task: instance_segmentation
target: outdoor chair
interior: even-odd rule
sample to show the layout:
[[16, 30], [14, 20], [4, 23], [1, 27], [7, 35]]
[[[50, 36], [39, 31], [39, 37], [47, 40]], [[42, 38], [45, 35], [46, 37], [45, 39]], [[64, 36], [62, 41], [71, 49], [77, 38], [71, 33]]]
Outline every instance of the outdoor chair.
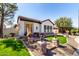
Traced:
[[43, 54], [46, 56], [52, 56], [57, 53], [51, 51], [51, 50], [46, 48], [46, 50]]

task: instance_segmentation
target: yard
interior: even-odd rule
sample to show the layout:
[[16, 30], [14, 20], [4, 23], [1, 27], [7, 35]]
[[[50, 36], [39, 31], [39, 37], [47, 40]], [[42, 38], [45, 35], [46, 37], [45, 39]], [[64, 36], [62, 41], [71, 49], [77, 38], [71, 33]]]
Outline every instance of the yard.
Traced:
[[26, 50], [21, 41], [15, 40], [10, 38], [8, 39], [1, 40], [0, 38], [0, 56], [30, 56], [30, 55], [27, 49]]
[[63, 36], [59, 35], [55, 36], [51, 36], [47, 37], [48, 42], [49, 41], [53, 40], [53, 38], [57, 38], [58, 39], [60, 44], [64, 44], [67, 43], [67, 38]]

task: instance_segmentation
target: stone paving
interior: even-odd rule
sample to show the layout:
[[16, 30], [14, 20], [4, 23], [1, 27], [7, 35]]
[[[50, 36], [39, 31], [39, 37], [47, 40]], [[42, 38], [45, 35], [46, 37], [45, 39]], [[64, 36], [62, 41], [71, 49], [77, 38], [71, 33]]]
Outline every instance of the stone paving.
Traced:
[[[52, 50], [51, 49], [52, 55], [49, 55], [52, 56], [54, 55], [55, 56], [72, 56], [74, 52], [74, 49], [71, 47], [67, 45], [65, 46], [67, 47], [63, 48], [59, 47]], [[45, 56], [41, 53], [43, 52], [39, 49], [33, 49], [35, 50], [31, 50], [32, 54], [35, 56]], [[40, 46], [40, 48], [41, 48], [41, 47]]]
[[[60, 46], [54, 49], [51, 49], [51, 48], [53, 48], [54, 46], [52, 46], [54, 44], [50, 43], [50, 45], [48, 47], [49, 49], [48, 52], [51, 53], [51, 55], [46, 55], [46, 56], [72, 56], [74, 54], [75, 50], [70, 45], [76, 46], [77, 45], [73, 38], [72, 39], [70, 38], [70, 39], [68, 39], [68, 43], [63, 46]], [[42, 52], [40, 45], [38, 43], [35, 43], [33, 45], [37, 45], [37, 48], [32, 49], [27, 46], [26, 41], [24, 41], [22, 40], [23, 43], [24, 43], [25, 46], [26, 46], [26, 48], [28, 48], [33, 56], [34, 55], [34, 56], [45, 56]], [[71, 44], [69, 45], [69, 44]], [[51, 49], [51, 50], [50, 49]]]

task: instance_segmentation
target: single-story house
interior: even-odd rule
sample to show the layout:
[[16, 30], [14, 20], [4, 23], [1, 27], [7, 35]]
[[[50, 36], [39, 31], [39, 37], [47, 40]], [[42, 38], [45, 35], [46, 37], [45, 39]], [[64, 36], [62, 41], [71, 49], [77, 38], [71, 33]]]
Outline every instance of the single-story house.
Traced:
[[54, 29], [55, 24], [50, 20], [48, 19], [42, 21], [30, 18], [21, 16], [19, 16], [17, 22], [18, 28], [18, 32], [19, 36], [23, 36], [26, 31], [27, 33], [27, 35], [31, 33], [36, 33], [34, 32], [43, 33], [52, 33]]

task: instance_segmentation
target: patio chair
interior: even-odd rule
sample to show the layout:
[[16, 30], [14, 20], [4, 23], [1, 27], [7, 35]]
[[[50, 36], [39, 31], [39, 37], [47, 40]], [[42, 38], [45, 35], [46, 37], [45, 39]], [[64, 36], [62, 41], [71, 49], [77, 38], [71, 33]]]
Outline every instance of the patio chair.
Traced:
[[45, 56], [52, 56], [56, 54], [56, 53], [51, 51], [51, 50], [46, 48], [46, 51], [44, 53]]

